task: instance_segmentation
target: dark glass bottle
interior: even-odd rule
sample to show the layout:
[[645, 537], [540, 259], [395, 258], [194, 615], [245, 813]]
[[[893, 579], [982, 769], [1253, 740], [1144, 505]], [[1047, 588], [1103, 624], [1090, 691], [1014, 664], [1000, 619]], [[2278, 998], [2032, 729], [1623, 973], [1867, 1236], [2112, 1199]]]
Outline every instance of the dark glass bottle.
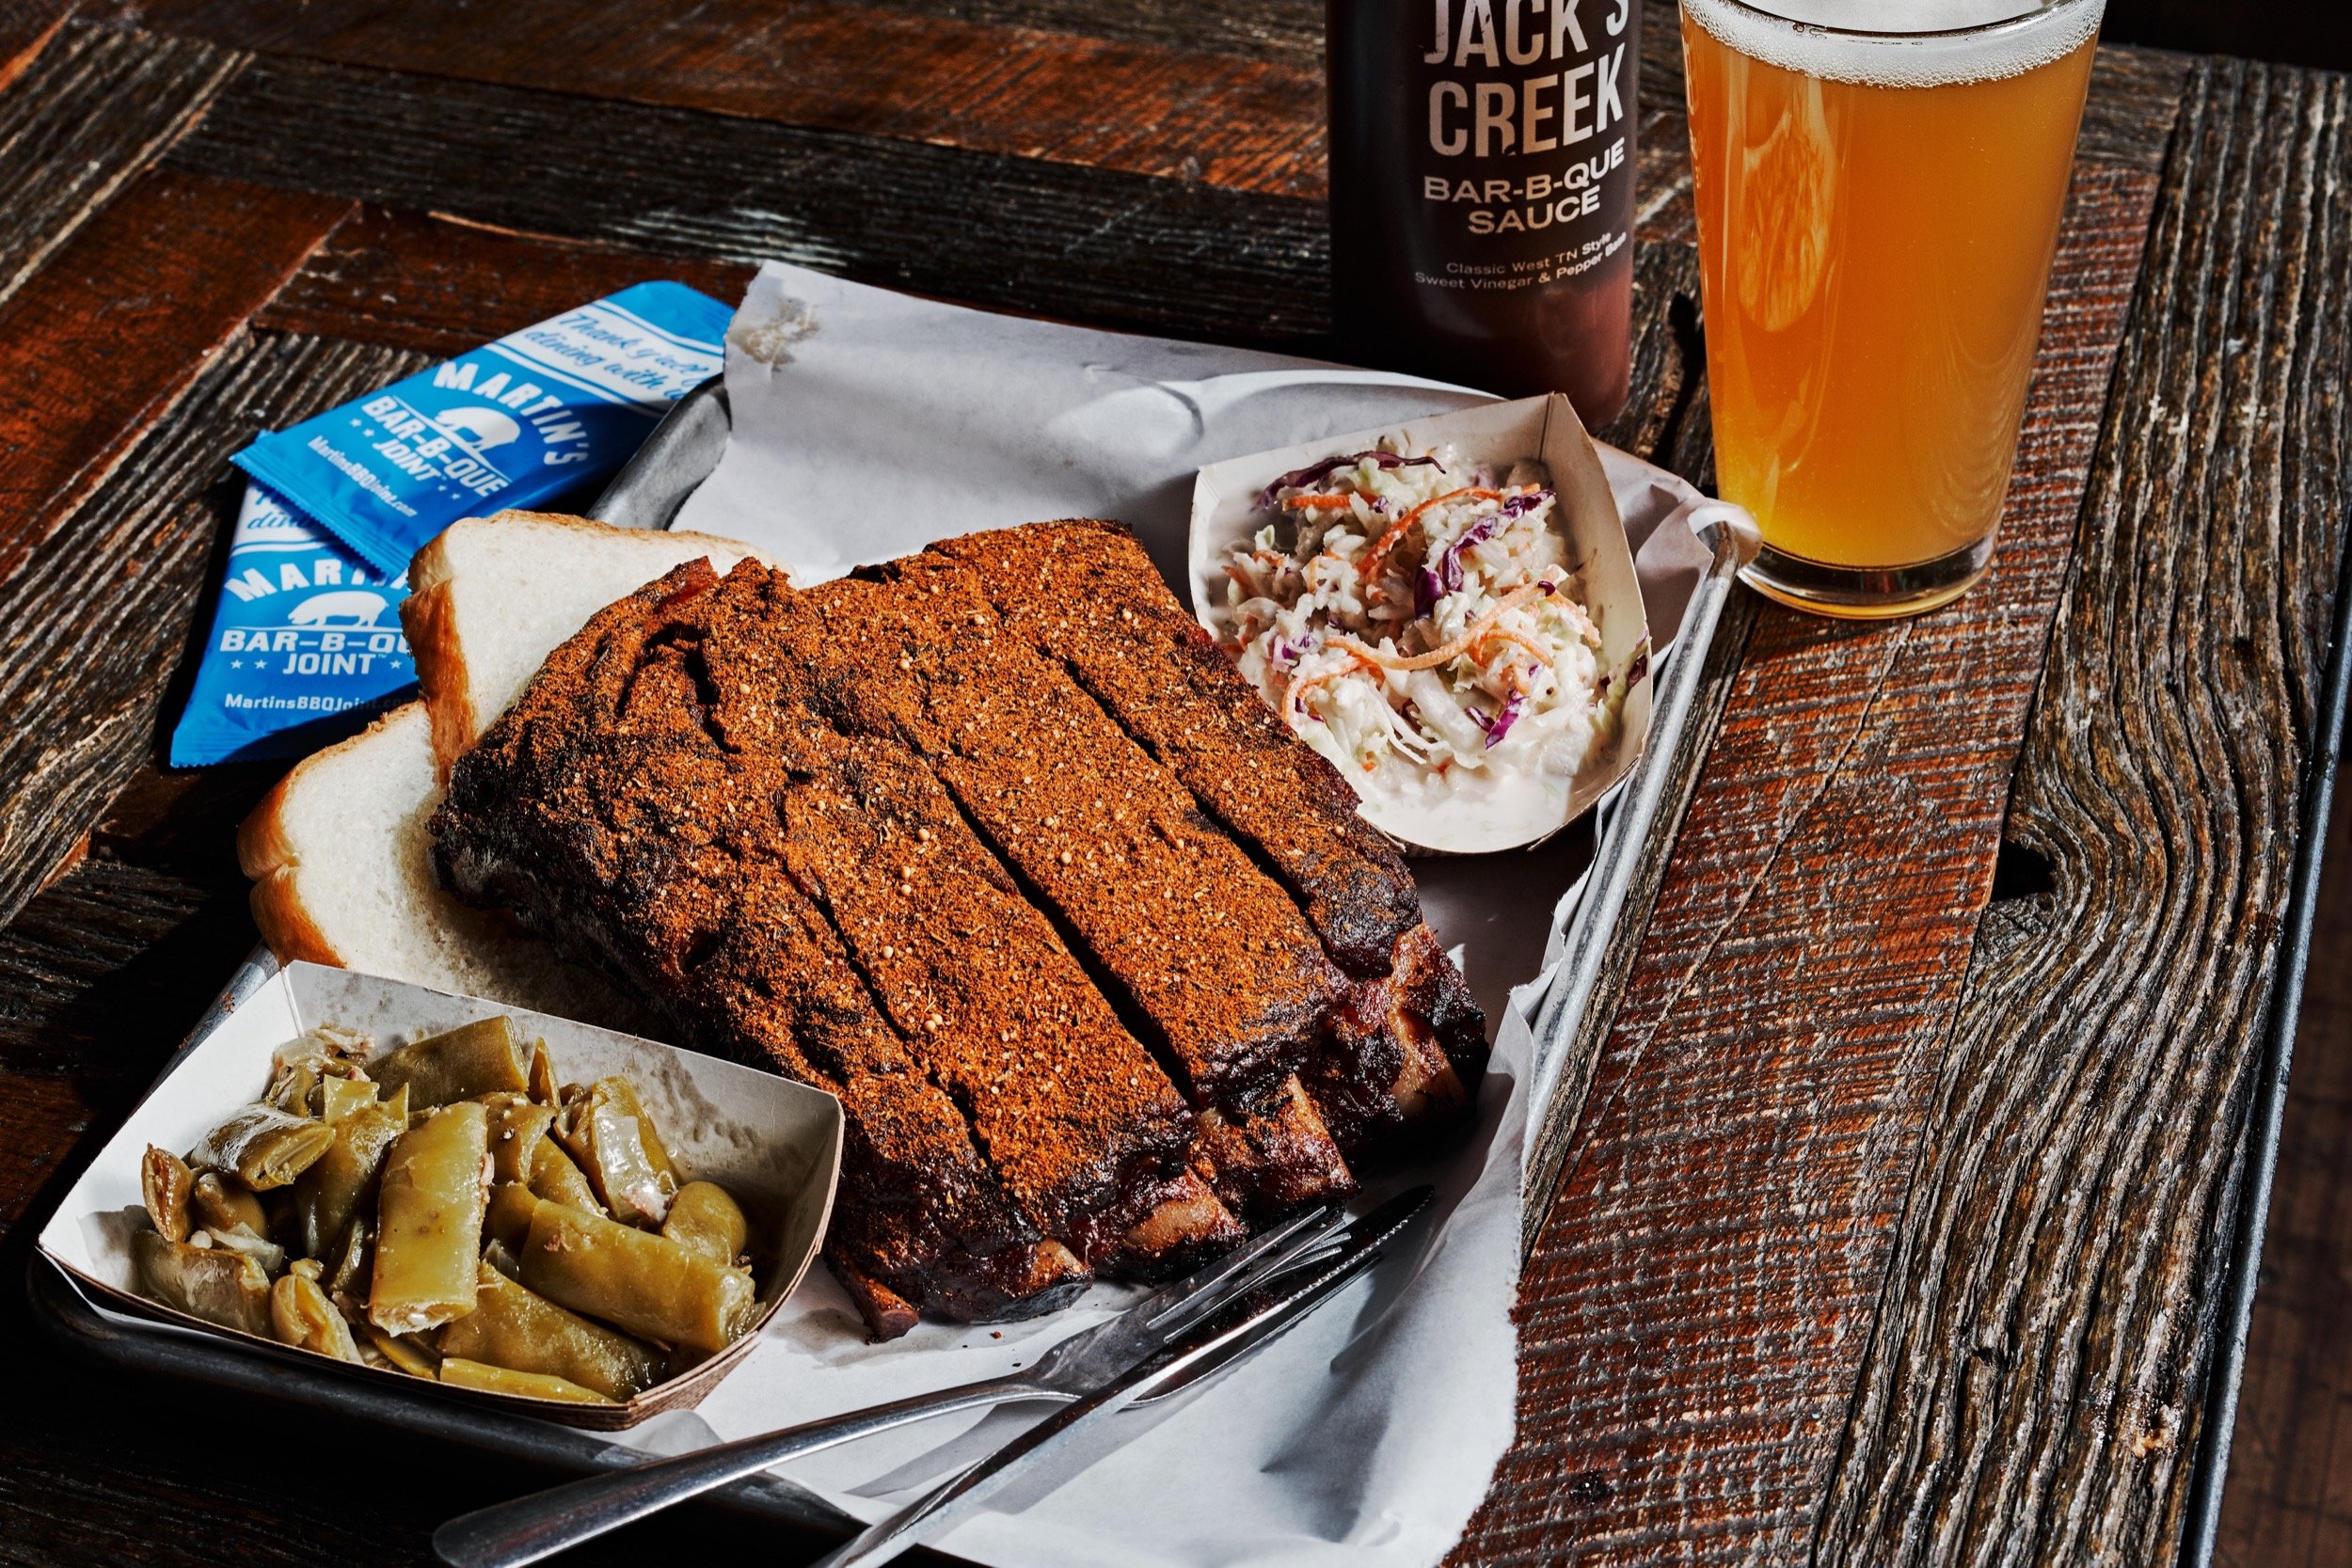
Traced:
[[1348, 357], [1516, 395], [1565, 391], [1591, 428], [1606, 423], [1622, 408], [1628, 389], [1641, 0], [1327, 0], [1331, 238], [1336, 336]]

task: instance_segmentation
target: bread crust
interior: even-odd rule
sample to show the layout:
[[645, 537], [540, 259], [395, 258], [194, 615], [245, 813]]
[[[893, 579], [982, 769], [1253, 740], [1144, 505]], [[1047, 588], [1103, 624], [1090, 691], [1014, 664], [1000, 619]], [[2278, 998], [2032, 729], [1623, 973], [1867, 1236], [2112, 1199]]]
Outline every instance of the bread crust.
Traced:
[[683, 530], [649, 534], [579, 516], [509, 509], [484, 518], [462, 518], [426, 543], [411, 559], [408, 575], [411, 593], [400, 610], [430, 725], [437, 777], [445, 786], [452, 765], [499, 716], [477, 712], [454, 603], [454, 583], [459, 570], [451, 560], [446, 542], [461, 529], [515, 524], [548, 526], [584, 534], [627, 535], [689, 541], [726, 554], [751, 556], [772, 567], [777, 564], [765, 553], [742, 542]]
[[241, 823], [235, 839], [241, 871], [255, 881], [249, 893], [249, 907], [265, 943], [281, 962], [299, 959], [342, 967], [345, 959], [325, 935], [316, 916], [306, 905], [300, 884], [300, 860], [285, 820], [286, 805], [310, 774], [389, 726], [402, 721], [414, 705], [404, 705], [378, 719], [365, 730], [301, 760], [278, 782]]

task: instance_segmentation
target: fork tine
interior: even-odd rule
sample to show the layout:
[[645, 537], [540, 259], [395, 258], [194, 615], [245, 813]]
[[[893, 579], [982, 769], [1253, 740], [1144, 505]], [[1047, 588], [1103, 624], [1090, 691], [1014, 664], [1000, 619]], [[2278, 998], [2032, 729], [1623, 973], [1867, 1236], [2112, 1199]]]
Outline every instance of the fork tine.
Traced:
[[1141, 1298], [1123, 1311], [1049, 1348], [1038, 1366], [1059, 1365], [1121, 1346], [1114, 1354], [1139, 1354], [1143, 1348], [1170, 1339], [1202, 1315], [1225, 1304], [1269, 1271], [1289, 1264], [1300, 1250], [1315, 1245], [1346, 1218], [1344, 1211], [1337, 1202], [1300, 1213], [1252, 1237], [1236, 1249]]
[[1298, 1214], [1263, 1231], [1220, 1258], [1153, 1293], [1133, 1308], [1136, 1321], [1160, 1328], [1179, 1308], [1210, 1305], [1197, 1299], [1214, 1291], [1217, 1301], [1232, 1292], [1217, 1289], [1263, 1264], [1267, 1269], [1289, 1262], [1297, 1252], [1324, 1242], [1328, 1231], [1345, 1217], [1344, 1210], [1334, 1202]]

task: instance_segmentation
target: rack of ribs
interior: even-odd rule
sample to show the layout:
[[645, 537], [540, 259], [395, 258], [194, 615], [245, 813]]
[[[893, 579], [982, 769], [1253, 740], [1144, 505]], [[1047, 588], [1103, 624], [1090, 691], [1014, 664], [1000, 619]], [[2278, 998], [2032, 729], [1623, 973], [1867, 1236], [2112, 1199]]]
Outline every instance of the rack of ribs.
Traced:
[[[698, 1047], [768, 1065], [839, 1095], [850, 1127], [828, 1259], [879, 1336], [903, 1331], [922, 1313], [972, 1321], [1051, 1309], [1097, 1275], [1151, 1277], [1238, 1242], [1248, 1225], [1354, 1188], [1348, 1162], [1454, 1119], [1483, 1067], [1484, 1022], [1424, 924], [1402, 861], [1356, 818], [1337, 775], [1281, 729], [1210, 643], [1175, 630], [1180, 610], [1121, 529], [1058, 523], [971, 537], [851, 578], [800, 592], [753, 561], [721, 578], [697, 561], [609, 608], [552, 655], [518, 701], [457, 764], [433, 827], [438, 874], [462, 898], [514, 909], [525, 925], [623, 978]], [[1044, 562], [1118, 594], [1084, 620], [1043, 615], [1058, 583]]]

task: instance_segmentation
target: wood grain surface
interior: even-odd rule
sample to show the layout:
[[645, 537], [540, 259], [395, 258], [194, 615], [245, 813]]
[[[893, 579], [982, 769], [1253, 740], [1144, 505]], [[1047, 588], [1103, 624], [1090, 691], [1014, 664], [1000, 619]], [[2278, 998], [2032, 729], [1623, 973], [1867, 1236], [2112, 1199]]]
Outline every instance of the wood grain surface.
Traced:
[[2083, 533], [2010, 806], [2009, 840], [2047, 870], [2048, 890], [2004, 902], [1985, 926], [1932, 1103], [1938, 1136], [1924, 1146], [1817, 1548], [1821, 1563], [1960, 1562], [2009, 1552], [2041, 1560], [2164, 1561], [2179, 1543], [2243, 1164], [2248, 1116], [2301, 818], [2347, 520], [2344, 469], [2352, 363], [2352, 97], [2342, 78], [2227, 65], [2193, 73], [2085, 511]]
[[[1327, 234], [1320, 204], [1194, 183], [660, 107], [295, 61], [258, 59], [219, 94], [205, 120], [167, 156], [172, 167], [461, 216], [516, 230], [743, 262], [775, 257], [869, 281], [984, 304], [1115, 325], [1234, 341], [1297, 343], [1325, 330]], [[577, 178], [582, 145], [599, 149], [595, 180]]]
[[[43, 520], [64, 517], [116, 470], [135, 436], [191, 381], [252, 312], [270, 297], [351, 206], [338, 199], [174, 172], [148, 173], [86, 224], [0, 308], [0, 343], [7, 343], [9, 372], [0, 404], [0, 580], [12, 574], [44, 537]], [[0, 856], [14, 848], [0, 836]]]
[[1930, 1132], [1925, 1104], [1999, 844], [2009, 779], [2068, 561], [2098, 408], [2134, 277], [2154, 181], [2135, 169], [2092, 164], [2079, 169], [2061, 236], [2047, 323], [1995, 566], [1987, 584], [1947, 610], [1886, 626], [1824, 623], [1772, 608], [1759, 612], [1594, 1076], [1581, 1122], [1522, 1283], [1519, 1437], [1456, 1561], [1637, 1561], [1671, 1549], [1692, 1562], [1804, 1560], [1914, 1161]]
[[253, 318], [254, 325], [274, 330], [404, 348], [446, 357], [639, 282], [660, 277], [687, 284], [731, 304], [739, 298], [755, 267], [556, 239], [453, 218], [369, 206], [343, 222]]
[[137, 13], [144, 25], [284, 55], [689, 108], [1292, 196], [1321, 197], [1323, 120], [1320, 71], [1313, 58], [1272, 62], [1150, 44], [1069, 37], [1014, 22], [801, 0], [722, 0], [647, 18], [629, 7], [595, 14], [557, 0], [485, 7], [452, 0], [358, 10], [257, 0], [149, 0]]
[[[1545, 1144], [1563, 1184], [1533, 1244], [1524, 1297], [1521, 1433], [1461, 1561], [2147, 1560], [2177, 1533], [2218, 1218], [2229, 1212], [2245, 1065], [2282, 888], [2336, 565], [2312, 518], [2344, 514], [2315, 476], [2340, 468], [2343, 199], [2330, 161], [2340, 82], [2103, 51], [1995, 578], [1959, 607], [1895, 628], [1832, 627], [1740, 600], [1710, 659], [1702, 710], [1722, 731], [1676, 759], [1682, 838], [1645, 877], [1587, 1032], [1588, 1111]], [[902, 0], [376, 7], [353, 0], [103, 0], [66, 25], [47, 2], [0, 11], [0, 473], [24, 499], [0, 531], [0, 616], [15, 642], [0, 677], [0, 1273], [22, 1274], [26, 1231], [250, 938], [226, 832], [272, 770], [163, 775], [154, 748], [212, 582], [230, 496], [221, 463], [250, 434], [623, 282], [671, 275], [724, 295], [766, 255], [984, 306], [1311, 352], [1327, 341], [1316, 0]], [[0, 1558], [31, 1562], [423, 1561], [430, 1523], [528, 1482], [508, 1467], [80, 1365], [37, 1367], [0, 1449]], [[1654, 5], [1645, 55], [1636, 395], [1609, 436], [1702, 482], [1711, 469], [1672, 10]], [[432, 1505], [298, 1492], [234, 1457], [265, 1444], [407, 1477]], [[815, 1553], [690, 1510], [580, 1560]], [[1971, 1264], [2050, 1256], [2076, 1241], [2098, 1269], [2024, 1271], [2037, 1317], [2012, 1321]], [[2019, 1077], [2080, 1108], [2071, 1166], [2031, 1138]], [[2168, 747], [2217, 762], [2169, 783], [2131, 771]], [[2159, 262], [2124, 330], [2153, 214]], [[2034, 706], [2048, 647], [2076, 663]], [[1991, 1360], [1968, 1327], [2008, 1323]]]

